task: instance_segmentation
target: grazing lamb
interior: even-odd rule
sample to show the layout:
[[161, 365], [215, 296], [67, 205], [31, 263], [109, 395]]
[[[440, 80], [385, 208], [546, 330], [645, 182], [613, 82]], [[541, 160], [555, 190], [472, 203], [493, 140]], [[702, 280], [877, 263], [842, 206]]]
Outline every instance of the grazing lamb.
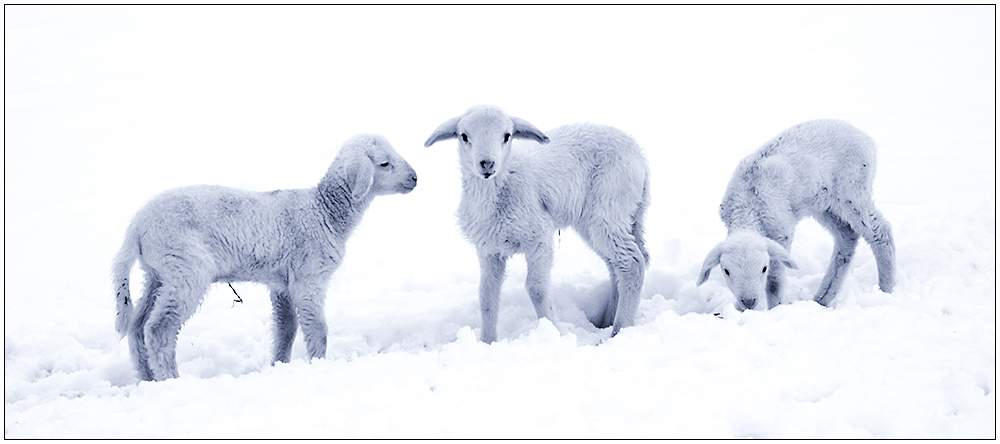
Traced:
[[[130, 352], [143, 380], [160, 380], [178, 376], [175, 353], [177, 336], [183, 323], [192, 316], [212, 282], [250, 281], [265, 284], [270, 290], [275, 326], [273, 361], [288, 362], [297, 327], [301, 323], [309, 358], [325, 358], [327, 331], [324, 312], [325, 291], [328, 281], [341, 262], [348, 237], [375, 196], [413, 191], [417, 181], [416, 173], [382, 136], [363, 135], [348, 139], [316, 188], [256, 192], [206, 185], [173, 189], [156, 196], [133, 217], [123, 244], [114, 261], [113, 274], [117, 308], [116, 330], [129, 338]], [[146, 274], [144, 295], [135, 308], [129, 292], [129, 273], [136, 259]]]
[[753, 309], [766, 290], [768, 308], [778, 305], [784, 267], [797, 268], [788, 252], [797, 222], [807, 216], [812, 216], [834, 236], [834, 250], [830, 265], [815, 296], [817, 302], [827, 307], [843, 282], [860, 234], [871, 247], [876, 259], [881, 291], [893, 292], [895, 249], [890, 224], [872, 202], [872, 186], [876, 164], [876, 147], [871, 138], [846, 122], [835, 120], [817, 120], [799, 124], [786, 130], [740, 162], [729, 183], [720, 208], [720, 215], [728, 230], [728, 237], [709, 252], [701, 270], [698, 285], [706, 282], [714, 265], [721, 265], [729, 288], [736, 297], [739, 310]]
[[496, 341], [499, 297], [508, 257], [524, 253], [528, 268], [525, 286], [539, 318], [554, 320], [554, 310], [548, 292], [553, 256], [553, 238], [556, 230], [570, 225], [605, 262], [611, 275], [612, 291], [602, 320], [596, 323], [598, 327], [614, 326], [612, 334], [634, 323], [649, 256], [644, 246], [643, 229], [644, 214], [649, 202], [649, 169], [641, 148], [630, 136], [612, 127], [589, 124], [578, 124], [559, 127], [545, 134], [524, 120], [509, 116], [496, 107], [478, 106], [440, 125], [424, 144], [428, 147], [441, 140], [458, 138], [463, 190], [458, 215], [462, 232], [477, 249], [481, 270], [479, 295], [482, 319], [482, 342]]

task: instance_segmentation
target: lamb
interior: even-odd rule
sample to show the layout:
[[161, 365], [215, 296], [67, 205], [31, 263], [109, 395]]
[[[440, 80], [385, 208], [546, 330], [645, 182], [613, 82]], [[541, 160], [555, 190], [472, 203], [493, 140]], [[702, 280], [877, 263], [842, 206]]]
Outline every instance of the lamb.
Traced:
[[612, 282], [612, 292], [602, 318], [594, 324], [602, 329], [613, 325], [612, 335], [634, 324], [649, 255], [644, 244], [644, 215], [649, 202], [649, 168], [641, 148], [630, 136], [612, 127], [589, 124], [566, 125], [544, 133], [523, 119], [509, 116], [495, 106], [478, 106], [441, 124], [425, 142], [426, 147], [440, 141], [459, 137], [459, 159], [462, 175], [462, 192], [458, 215], [461, 231], [476, 248], [481, 270], [479, 293], [482, 322], [481, 341], [488, 343], [496, 341], [499, 298], [508, 257], [524, 253], [528, 267], [525, 285], [538, 317], [556, 321], [548, 292], [553, 256], [553, 238], [557, 229], [571, 226], [606, 263]]
[[[313, 188], [259, 192], [205, 185], [173, 189], [156, 196], [135, 214], [126, 232], [125, 240], [113, 263], [113, 276], [117, 308], [116, 328], [120, 335], [128, 335], [131, 356], [143, 380], [162, 380], [178, 376], [175, 353], [177, 337], [182, 324], [192, 316], [212, 283], [243, 281], [265, 284], [269, 287], [275, 325], [273, 361], [288, 362], [296, 330], [301, 325], [309, 358], [325, 358], [327, 331], [324, 310], [326, 284], [342, 260], [346, 241], [375, 196], [411, 192], [418, 182], [415, 172], [381, 135], [361, 135], [347, 140], [319, 184]], [[137, 307], [129, 295], [129, 273], [136, 259], [146, 274], [144, 294]]]
[[880, 290], [891, 294], [894, 284], [895, 249], [891, 226], [873, 203], [872, 186], [876, 165], [876, 146], [869, 136], [846, 122], [837, 120], [816, 120], [799, 124], [784, 131], [740, 162], [731, 179], [720, 206], [720, 215], [728, 230], [728, 237], [709, 252], [703, 264], [697, 284], [705, 283], [715, 265], [721, 265], [728, 286], [738, 300], [738, 310], [753, 309], [766, 291], [768, 308], [778, 306], [784, 268], [798, 268], [788, 253], [797, 222], [810, 215], [834, 236], [834, 249], [831, 261], [814, 299], [825, 307], [831, 303], [842, 284], [860, 234], [870, 246], [876, 259]]

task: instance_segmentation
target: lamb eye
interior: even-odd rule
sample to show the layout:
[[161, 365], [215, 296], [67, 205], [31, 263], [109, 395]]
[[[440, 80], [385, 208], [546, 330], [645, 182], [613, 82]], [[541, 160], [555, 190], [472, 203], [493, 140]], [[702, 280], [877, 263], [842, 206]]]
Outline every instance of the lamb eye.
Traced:
[[384, 167], [388, 167], [389, 166], [389, 162], [387, 161], [380, 164], [380, 166], [384, 168]]
[[767, 270], [767, 266], [764, 266], [762, 270], [762, 273], [765, 273]]
[[463, 142], [468, 142], [468, 138], [466, 134], [465, 133], [461, 134], [461, 135]]
[[730, 273], [728, 269], [724, 269], [724, 271], [727, 276], [731, 274]]
[[507, 143], [509, 140], [511, 135], [508, 133], [507, 132], [504, 136], [504, 143]]

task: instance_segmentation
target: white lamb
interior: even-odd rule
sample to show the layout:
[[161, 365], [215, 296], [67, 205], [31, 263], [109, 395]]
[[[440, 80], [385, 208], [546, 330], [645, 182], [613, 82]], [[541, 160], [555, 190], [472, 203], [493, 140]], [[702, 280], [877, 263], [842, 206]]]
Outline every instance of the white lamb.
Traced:
[[715, 265], [721, 265], [728, 286], [735, 296], [740, 310], [753, 309], [766, 292], [769, 309], [778, 305], [784, 267], [797, 268], [788, 253], [797, 221], [811, 215], [834, 236], [834, 249], [830, 265], [815, 296], [817, 302], [826, 306], [833, 300], [843, 282], [860, 234], [871, 247], [876, 260], [881, 291], [892, 292], [894, 284], [895, 247], [890, 224], [875, 206], [872, 197], [872, 186], [876, 164], [876, 146], [871, 138], [846, 122], [837, 120], [817, 120], [799, 124], [786, 130], [740, 162], [732, 177], [720, 207], [720, 215], [728, 230], [728, 237], [709, 252], [701, 270], [698, 286], [706, 281]]
[[[137, 212], [127, 230], [124, 243], [114, 262], [113, 272], [117, 309], [116, 329], [129, 338], [131, 355], [143, 380], [160, 380], [178, 376], [175, 351], [180, 326], [195, 313], [211, 283], [244, 281], [266, 284], [271, 292], [275, 329], [273, 361], [288, 362], [297, 327], [301, 323], [309, 358], [325, 358], [327, 331], [324, 310], [325, 291], [328, 281], [341, 262], [347, 238], [375, 196], [413, 191], [418, 177], [406, 161], [396, 153], [384, 137], [363, 134], [347, 141], [316, 188], [256, 192], [206, 185], [173, 189], [158, 195]], [[129, 274], [136, 259], [146, 274], [144, 295], [136, 309], [130, 297]]]
[[424, 144], [428, 147], [439, 141], [458, 137], [463, 190], [458, 215], [462, 231], [477, 249], [481, 270], [479, 293], [482, 319], [482, 340], [488, 343], [496, 340], [499, 297], [508, 257], [524, 253], [528, 267], [525, 286], [538, 316], [554, 320], [554, 310], [548, 292], [553, 256], [553, 237], [557, 229], [571, 226], [606, 263], [612, 280], [612, 292], [602, 319], [596, 323], [598, 327], [614, 326], [612, 334], [634, 323], [648, 258], [643, 239], [643, 217], [649, 202], [649, 169], [641, 148], [630, 136], [612, 127], [589, 124], [568, 125], [549, 131], [548, 136], [524, 120], [509, 116], [496, 107], [478, 106], [440, 125]]

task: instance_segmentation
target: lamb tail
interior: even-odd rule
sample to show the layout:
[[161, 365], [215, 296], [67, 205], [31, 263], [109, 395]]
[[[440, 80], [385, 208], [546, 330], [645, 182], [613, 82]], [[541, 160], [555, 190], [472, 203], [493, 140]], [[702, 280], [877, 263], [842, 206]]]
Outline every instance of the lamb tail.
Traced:
[[112, 271], [113, 290], [115, 294], [116, 314], [115, 327], [119, 337], [125, 336], [128, 332], [133, 315], [133, 303], [130, 293], [129, 283], [131, 270], [139, 255], [138, 233], [130, 227], [122, 245], [114, 260]]
[[636, 211], [632, 227], [632, 234], [644, 259], [644, 268], [648, 268], [650, 259], [649, 253], [645, 245], [645, 213], [650, 203], [650, 181], [648, 172], [644, 181], [642, 199], [639, 204]]

